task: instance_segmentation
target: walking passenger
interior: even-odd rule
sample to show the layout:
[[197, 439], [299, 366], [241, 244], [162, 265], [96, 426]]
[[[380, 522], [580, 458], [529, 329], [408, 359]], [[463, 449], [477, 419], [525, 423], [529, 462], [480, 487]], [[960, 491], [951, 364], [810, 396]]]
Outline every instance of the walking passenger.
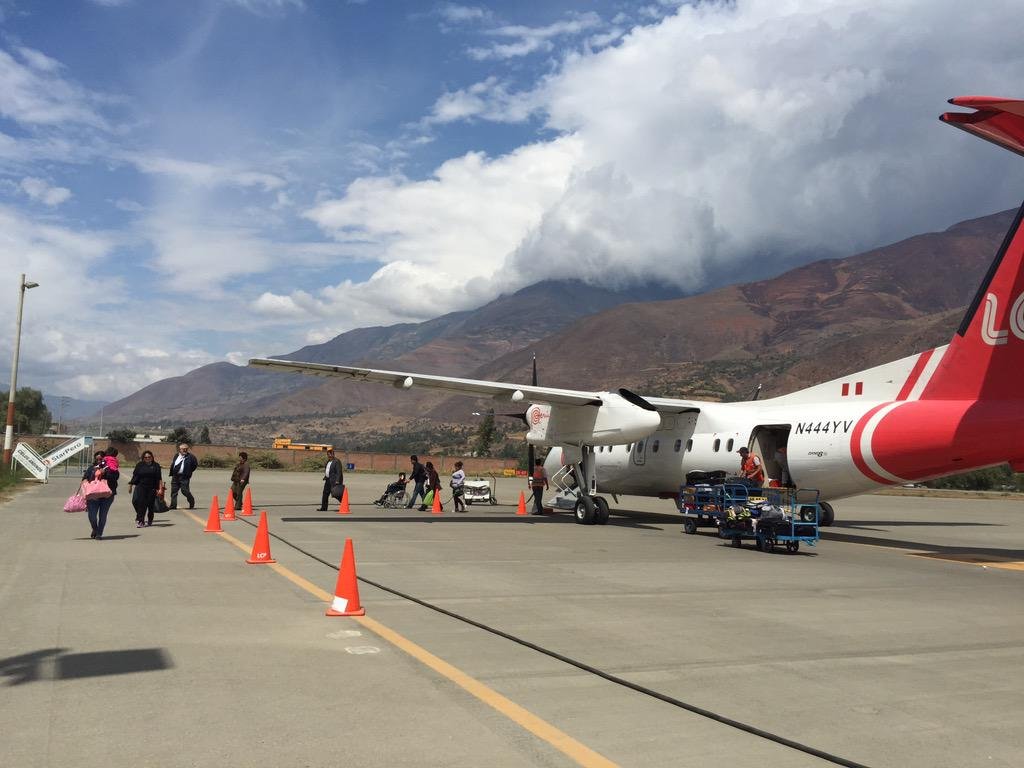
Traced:
[[[427, 477], [425, 487], [434, 494], [431, 500], [432, 504], [435, 498], [440, 506], [440, 481], [439, 476], [431, 461], [427, 461], [425, 465], [425, 472]], [[420, 507], [420, 511], [426, 511], [426, 495], [424, 495], [424, 502]]]
[[336, 459], [333, 449], [328, 449], [326, 453], [328, 460], [325, 466], [324, 475], [324, 481], [321, 504], [317, 511], [327, 511], [328, 507], [328, 502], [333, 490], [336, 485], [343, 485], [343, 474], [340, 460]]
[[188, 502], [188, 509], [194, 509], [195, 501], [190, 489], [190, 482], [192, 475], [199, 465], [196, 458], [190, 451], [190, 445], [182, 442], [178, 447], [178, 453], [173, 460], [169, 472], [171, 479], [171, 492], [169, 509], [177, 509], [177, 499], [179, 490]]
[[241, 510], [243, 501], [242, 497], [245, 489], [249, 482], [250, 476], [250, 466], [247, 461], [248, 457], [248, 453], [243, 451], [238, 453], [239, 461], [232, 471], [231, 480], [234, 499], [235, 511]]
[[406, 505], [406, 509], [411, 509], [418, 497], [422, 499], [425, 498], [425, 493], [424, 484], [427, 479], [427, 474], [425, 468], [418, 460], [418, 455], [411, 455], [410, 460], [412, 467], [410, 474], [410, 479], [414, 484], [414, 489]]
[[147, 450], [142, 453], [141, 460], [136, 466], [129, 482], [129, 489], [133, 489], [132, 494], [132, 503], [136, 513], [136, 524], [138, 528], [152, 525], [154, 516], [157, 492], [163, 488], [162, 473], [161, 466], [155, 462], [154, 457], [151, 451]]
[[455, 470], [452, 474], [450, 484], [452, 489], [454, 509], [457, 512], [466, 512], [466, 506], [463, 497], [466, 474], [463, 469], [463, 462], [458, 460], [455, 464]]
[[91, 529], [91, 539], [102, 539], [110, 507], [113, 503], [116, 480], [111, 476], [117, 473], [108, 469], [104, 460], [104, 451], [97, 451], [94, 455], [94, 464], [84, 472], [80, 492], [84, 495], [84, 487], [87, 482], [95, 480], [105, 480], [111, 489], [111, 495], [103, 498], [86, 499], [86, 507]]

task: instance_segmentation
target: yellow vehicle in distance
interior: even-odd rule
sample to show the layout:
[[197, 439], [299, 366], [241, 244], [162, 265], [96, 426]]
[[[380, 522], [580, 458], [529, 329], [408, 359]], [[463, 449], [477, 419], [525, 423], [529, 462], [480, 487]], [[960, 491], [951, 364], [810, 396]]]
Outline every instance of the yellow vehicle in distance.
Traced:
[[323, 452], [334, 449], [333, 444], [322, 444], [300, 443], [294, 442], [289, 438], [281, 437], [275, 439], [273, 445], [273, 449], [282, 449]]

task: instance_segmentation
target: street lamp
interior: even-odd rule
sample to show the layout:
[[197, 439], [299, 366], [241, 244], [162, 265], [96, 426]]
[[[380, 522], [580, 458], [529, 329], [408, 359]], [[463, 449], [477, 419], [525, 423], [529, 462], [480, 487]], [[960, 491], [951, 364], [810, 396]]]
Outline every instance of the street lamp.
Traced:
[[16, 333], [13, 354], [9, 397], [3, 454], [3, 465], [7, 467], [11, 463], [15, 409], [15, 399], [20, 346], [20, 339], [25, 291], [39, 286], [36, 282], [26, 281], [24, 272], [20, 278], [18, 308], [16, 326]]

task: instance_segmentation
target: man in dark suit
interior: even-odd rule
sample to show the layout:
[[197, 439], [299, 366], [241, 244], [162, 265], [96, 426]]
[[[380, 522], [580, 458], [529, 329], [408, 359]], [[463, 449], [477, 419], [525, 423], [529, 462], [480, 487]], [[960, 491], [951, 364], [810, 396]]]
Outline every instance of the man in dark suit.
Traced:
[[171, 495], [169, 509], [176, 509], [179, 490], [189, 503], [189, 509], [194, 509], [195, 505], [194, 497], [190, 491], [190, 478], [198, 466], [198, 461], [190, 451], [190, 445], [182, 442], [178, 447], [178, 453], [172, 461], [169, 472], [171, 479]]
[[327, 511], [328, 507], [328, 501], [331, 496], [331, 492], [334, 486], [339, 484], [343, 484], [343, 474], [340, 460], [335, 457], [333, 450], [328, 450], [327, 453], [328, 460], [325, 467], [324, 474], [324, 482], [321, 505], [317, 511]]

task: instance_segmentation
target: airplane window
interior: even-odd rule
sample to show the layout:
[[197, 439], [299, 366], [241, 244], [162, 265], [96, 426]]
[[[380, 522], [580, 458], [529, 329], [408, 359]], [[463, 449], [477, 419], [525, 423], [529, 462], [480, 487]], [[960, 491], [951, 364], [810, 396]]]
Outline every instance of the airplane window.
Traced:
[[686, 451], [688, 452], [692, 452], [693, 446], [693, 441], [692, 439], [688, 439], [686, 447]]
[[721, 443], [720, 439], [715, 439], [714, 443], [713, 444], [713, 448], [714, 452], [719, 452]]
[[727, 442], [727, 446], [726, 448], [727, 452], [732, 452], [734, 443], [733, 439], [730, 438]]
[[677, 439], [674, 444], [674, 449], [675, 453], [680, 451], [682, 442], [681, 439]]
[[654, 440], [651, 446], [652, 447], [652, 451], [653, 453], [657, 453], [659, 449], [659, 445], [660, 441], [656, 439], [657, 440]]

